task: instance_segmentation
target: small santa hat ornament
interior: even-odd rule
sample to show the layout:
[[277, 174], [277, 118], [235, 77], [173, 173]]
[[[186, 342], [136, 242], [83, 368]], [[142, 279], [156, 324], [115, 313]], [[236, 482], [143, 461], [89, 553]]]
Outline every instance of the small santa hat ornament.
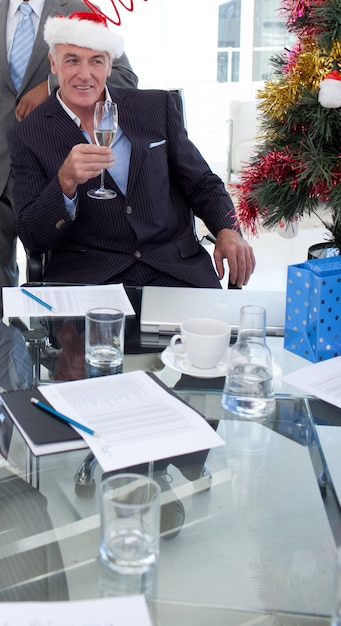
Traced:
[[337, 61], [334, 64], [334, 69], [320, 82], [318, 100], [322, 107], [327, 108], [337, 108], [341, 107], [341, 75], [339, 71]]
[[49, 47], [51, 53], [53, 53], [55, 45], [60, 44], [68, 44], [100, 51], [106, 51], [113, 59], [118, 58], [122, 55], [124, 47], [124, 43], [122, 38], [108, 28], [106, 18], [102, 15], [88, 10], [83, 12], [75, 12], [67, 16], [60, 15], [56, 17], [49, 17], [46, 21], [44, 32], [44, 38]]

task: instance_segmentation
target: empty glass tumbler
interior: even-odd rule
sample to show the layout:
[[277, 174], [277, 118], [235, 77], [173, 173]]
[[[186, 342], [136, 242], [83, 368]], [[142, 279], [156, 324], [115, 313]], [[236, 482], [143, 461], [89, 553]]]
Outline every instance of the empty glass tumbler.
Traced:
[[249, 305], [241, 308], [239, 329], [237, 340], [231, 350], [222, 399], [222, 404], [224, 411], [224, 417], [228, 418], [253, 419], [266, 419], [273, 415], [275, 408], [275, 398], [273, 381], [271, 352], [266, 343], [266, 310], [258, 306]]
[[88, 378], [109, 375], [123, 372], [125, 316], [121, 310], [106, 308], [98, 308], [87, 311], [85, 318], [85, 358], [86, 374]]

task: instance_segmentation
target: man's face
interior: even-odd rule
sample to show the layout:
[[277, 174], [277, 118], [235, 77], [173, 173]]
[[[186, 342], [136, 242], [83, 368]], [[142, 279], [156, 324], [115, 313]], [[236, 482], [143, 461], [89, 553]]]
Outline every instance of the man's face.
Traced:
[[61, 91], [61, 97], [64, 103], [75, 113], [94, 108], [96, 102], [104, 99], [104, 90], [106, 81], [111, 72], [110, 56], [105, 51], [99, 51], [67, 44], [56, 44], [54, 55], [49, 54], [52, 73], [57, 75]]

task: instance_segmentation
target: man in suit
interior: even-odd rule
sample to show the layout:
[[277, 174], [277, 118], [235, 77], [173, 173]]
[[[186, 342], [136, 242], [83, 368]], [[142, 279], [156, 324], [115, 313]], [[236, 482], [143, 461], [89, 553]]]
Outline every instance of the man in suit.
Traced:
[[[51, 252], [44, 278], [48, 280], [95, 283], [118, 282], [137, 285], [154, 284], [218, 287], [224, 271], [223, 260], [227, 259], [230, 271], [230, 281], [240, 287], [247, 283], [255, 265], [252, 248], [240, 235], [232, 202], [221, 180], [213, 174], [196, 148], [189, 140], [171, 96], [165, 91], [121, 89], [106, 84], [110, 70], [110, 58], [117, 53], [106, 35], [106, 24], [76, 18], [48, 18], [45, 29], [45, 39], [49, 45], [52, 72], [58, 77], [60, 88], [8, 135], [14, 179], [14, 198], [20, 238], [28, 249]], [[118, 103], [119, 127], [113, 148], [95, 146], [93, 130], [93, 114], [96, 102], [109, 98]], [[197, 240], [193, 232], [191, 209], [217, 238], [214, 255], [217, 274], [210, 257]], [[102, 168], [107, 169], [105, 185], [117, 191], [117, 197], [110, 200], [90, 199], [86, 191], [99, 186], [98, 176]], [[85, 40], [90, 48], [83, 48]]]
[[[50, 70], [50, 64], [48, 58], [48, 48], [43, 36], [44, 26], [48, 16], [67, 15], [75, 11], [87, 10], [86, 5], [80, 0], [28, 0], [33, 9], [32, 18], [35, 35], [34, 44], [22, 82], [17, 91], [12, 81], [10, 70], [12, 45], [17, 24], [20, 18], [19, 6], [22, 0], [0, 0], [0, 186], [0, 287], [7, 285], [11, 286], [17, 284], [18, 278], [18, 270], [16, 262], [16, 221], [13, 206], [11, 189], [10, 160], [6, 140], [6, 133], [25, 117], [38, 105], [48, 97], [48, 78]], [[119, 58], [114, 59], [110, 80], [118, 86], [137, 87], [137, 78], [133, 72], [126, 55], [124, 54]]]

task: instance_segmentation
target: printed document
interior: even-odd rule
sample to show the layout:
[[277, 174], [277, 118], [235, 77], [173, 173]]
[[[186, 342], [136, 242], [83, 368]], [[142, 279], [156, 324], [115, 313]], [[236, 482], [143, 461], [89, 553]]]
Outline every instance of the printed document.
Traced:
[[29, 602], [1, 603], [1, 609], [0, 626], [47, 626], [97, 626], [153, 626], [144, 596], [130, 596], [128, 597], [121, 597], [69, 602]]
[[309, 393], [337, 407], [341, 408], [341, 387], [340, 383], [341, 367], [341, 357], [335, 357], [324, 361], [313, 364], [293, 372], [283, 377], [285, 382], [302, 389]]
[[[5, 317], [19, 316], [42, 317], [69, 317], [84, 316], [87, 311], [93, 308], [104, 307], [116, 308], [128, 315], [136, 315], [122, 284], [109, 284], [104, 285], [64, 286], [44, 286], [34, 287], [26, 286], [25, 288], [33, 297], [26, 295], [20, 287], [2, 287], [4, 313]], [[34, 297], [41, 300], [54, 310], [50, 310], [34, 299]]]
[[142, 370], [114, 375], [50, 385], [39, 386], [39, 390], [56, 410], [94, 430], [99, 436], [92, 436], [76, 428], [93, 452], [102, 468], [105, 472], [128, 467], [152, 461], [216, 447], [225, 444], [222, 440], [202, 416], [167, 390]]

